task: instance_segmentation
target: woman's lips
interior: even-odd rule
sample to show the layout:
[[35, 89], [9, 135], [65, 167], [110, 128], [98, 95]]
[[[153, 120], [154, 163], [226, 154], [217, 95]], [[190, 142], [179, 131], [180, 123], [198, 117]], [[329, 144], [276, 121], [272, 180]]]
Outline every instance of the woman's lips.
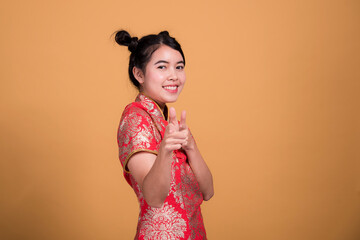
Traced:
[[168, 86], [163, 86], [163, 88], [167, 91], [171, 93], [177, 93], [178, 91], [178, 86], [176, 85], [170, 85]]

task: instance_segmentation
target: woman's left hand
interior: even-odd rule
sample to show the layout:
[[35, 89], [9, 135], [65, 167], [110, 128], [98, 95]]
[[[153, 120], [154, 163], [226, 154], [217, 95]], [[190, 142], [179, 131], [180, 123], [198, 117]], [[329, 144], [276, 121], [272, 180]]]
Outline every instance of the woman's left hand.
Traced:
[[[203, 198], [206, 201], [210, 199], [214, 194], [212, 174], [211, 173], [200, 153], [199, 149], [197, 148], [196, 143], [190, 131], [187, 126], [186, 121], [186, 112], [182, 111], [181, 117], [179, 125], [179, 132], [183, 132], [186, 134], [180, 134], [186, 136], [185, 141], [181, 144], [181, 148], [186, 152], [187, 158], [193, 172], [194, 173], [199, 184], [200, 190], [202, 192]], [[173, 108], [174, 112], [169, 114], [174, 114], [175, 110]]]
[[181, 117], [179, 127], [179, 132], [181, 132], [185, 133], [187, 137], [186, 139], [187, 139], [182, 145], [182, 149], [186, 151], [193, 150], [195, 147], [195, 142], [193, 137], [186, 123], [186, 112], [184, 109], [181, 114]]

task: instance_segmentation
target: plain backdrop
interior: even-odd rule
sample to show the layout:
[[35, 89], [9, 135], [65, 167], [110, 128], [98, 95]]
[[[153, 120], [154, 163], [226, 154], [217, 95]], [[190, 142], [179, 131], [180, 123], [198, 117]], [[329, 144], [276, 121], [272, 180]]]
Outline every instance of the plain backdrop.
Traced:
[[0, 240], [68, 240], [100, 240], [133, 239], [138, 215], [138, 204], [135, 195], [124, 179], [117, 154], [116, 132], [122, 109], [138, 95], [128, 80], [127, 72], [129, 52], [126, 47], [115, 45], [111, 33], [124, 28], [137, 37], [166, 30], [181, 43], [186, 57], [187, 82], [179, 101], [172, 105], [179, 111], [186, 109], [188, 123], [214, 176], [215, 197], [201, 206], [209, 239], [274, 240], [356, 240], [360, 238], [360, 66], [360, 2], [356, 0], [282, 0], [268, 1], [262, 0], [184, 1], [56, 0], [4, 1], [0, 4], [0, 36], [0, 130]]

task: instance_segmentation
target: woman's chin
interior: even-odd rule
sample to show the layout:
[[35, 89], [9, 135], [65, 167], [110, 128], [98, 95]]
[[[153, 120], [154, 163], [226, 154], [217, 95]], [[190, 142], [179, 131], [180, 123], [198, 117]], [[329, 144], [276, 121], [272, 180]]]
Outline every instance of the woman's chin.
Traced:
[[165, 99], [166, 103], [173, 103], [177, 101], [178, 100], [178, 96], [172, 96], [174, 97], [169, 97]]

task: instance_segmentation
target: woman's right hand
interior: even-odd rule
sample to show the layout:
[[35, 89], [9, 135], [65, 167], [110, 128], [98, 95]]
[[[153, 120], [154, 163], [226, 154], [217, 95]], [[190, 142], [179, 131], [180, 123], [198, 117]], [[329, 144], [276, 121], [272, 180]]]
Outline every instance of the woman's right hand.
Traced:
[[171, 179], [171, 166], [173, 157], [172, 156], [174, 150], [180, 149], [187, 140], [187, 136], [186, 132], [182, 131], [176, 118], [176, 113], [174, 108], [169, 108], [169, 123], [165, 130], [164, 136], [159, 149], [157, 156], [151, 153], [145, 152], [140, 152], [133, 155], [129, 161], [128, 164], [129, 169], [136, 181], [139, 185], [143, 192], [144, 197], [147, 203], [152, 207], [158, 208], [162, 206], [169, 192]]
[[164, 153], [170, 153], [175, 150], [181, 149], [181, 147], [187, 143], [188, 139], [188, 134], [180, 129], [180, 127], [176, 117], [176, 112], [175, 110], [172, 106], [169, 110], [169, 122], [165, 130], [164, 137], [161, 143], [160, 147], [160, 151], [164, 151]]

